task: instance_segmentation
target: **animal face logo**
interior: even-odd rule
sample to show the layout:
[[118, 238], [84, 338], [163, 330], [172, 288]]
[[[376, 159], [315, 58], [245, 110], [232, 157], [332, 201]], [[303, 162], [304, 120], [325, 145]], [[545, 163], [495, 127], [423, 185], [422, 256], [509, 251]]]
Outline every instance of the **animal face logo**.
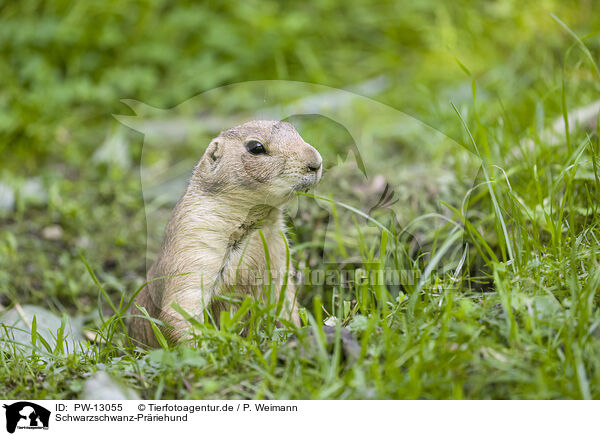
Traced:
[[8, 433], [14, 433], [17, 428], [22, 429], [48, 429], [50, 416], [51, 412], [43, 407], [31, 402], [21, 401], [23, 402], [17, 402], [10, 405], [4, 405], [6, 416], [6, 429]]

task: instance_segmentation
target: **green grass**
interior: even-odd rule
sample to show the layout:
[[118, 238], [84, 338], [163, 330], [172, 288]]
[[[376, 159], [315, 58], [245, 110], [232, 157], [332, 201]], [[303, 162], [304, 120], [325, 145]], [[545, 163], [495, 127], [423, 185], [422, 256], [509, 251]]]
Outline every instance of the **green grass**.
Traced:
[[[3, 153], [10, 155], [0, 169], [0, 182], [15, 189], [15, 209], [0, 212], [0, 305], [27, 304], [45, 306], [56, 313], [83, 317], [88, 330], [97, 330], [104, 341], [67, 351], [63, 325], [56, 334], [58, 346], [47, 345], [39, 334], [19, 349], [10, 340], [10, 327], [0, 334], [0, 398], [79, 398], [89, 374], [101, 369], [137, 390], [143, 398], [278, 398], [282, 399], [415, 398], [600, 398], [600, 219], [599, 131], [573, 126], [554, 144], [541, 134], [554, 119], [596, 99], [598, 92], [599, 15], [591, 3], [546, 1], [544, 10], [534, 2], [486, 2], [448, 7], [432, 1], [408, 8], [396, 23], [394, 6], [351, 3], [344, 10], [348, 19], [334, 24], [324, 16], [308, 22], [300, 4], [290, 10], [276, 44], [267, 36], [273, 13], [267, 6], [248, 15], [225, 8], [205, 33], [230, 36], [242, 52], [260, 49], [260, 69], [245, 53], [228, 52], [226, 40], [193, 38], [194, 20], [182, 9], [164, 7], [169, 18], [164, 25], [146, 2], [129, 2], [124, 10], [106, 8], [98, 18], [104, 37], [86, 33], [54, 59], [38, 47], [60, 45], [62, 41], [42, 32], [34, 39], [25, 26], [20, 39], [0, 32], [0, 43], [14, 54], [0, 61], [0, 72], [9, 72], [10, 86], [0, 89], [0, 107], [8, 108], [0, 118]], [[126, 310], [135, 292], [144, 284], [147, 229], [138, 163], [142, 160], [142, 136], [119, 128], [109, 114], [124, 112], [117, 99], [131, 96], [166, 108], [213, 86], [251, 79], [295, 79], [346, 87], [381, 73], [391, 78], [391, 87], [374, 98], [414, 115], [464, 146], [433, 146], [416, 141], [398, 143], [390, 132], [381, 135], [372, 156], [387, 155], [392, 166], [371, 166], [372, 174], [390, 174], [398, 163], [405, 164], [392, 184], [399, 214], [385, 207], [370, 209], [377, 197], [360, 197], [368, 181], [342, 165], [337, 170], [332, 162], [351, 140], [344, 129], [316, 118], [303, 121], [301, 134], [320, 149], [332, 174], [330, 202], [301, 195], [298, 214], [289, 218], [290, 255], [304, 276], [325, 266], [372, 271], [400, 268], [418, 270], [417, 280], [399, 287], [368, 284], [302, 286], [300, 292], [305, 329], [277, 325], [278, 301], [263, 304], [234, 295], [240, 309], [222, 314], [218, 328], [209, 320], [195, 326], [198, 336], [194, 346], [164, 347], [148, 352], [132, 348], [125, 333]], [[328, 316], [336, 316], [356, 337], [362, 350], [356, 361], [344, 359], [340, 342], [326, 346], [320, 327]], [[51, 28], [58, 13], [31, 0], [29, 11], [12, 4], [0, 10], [0, 16]], [[116, 131], [124, 133], [126, 160], [117, 163], [89, 156]], [[208, 61], [211, 77], [190, 80], [194, 55], [207, 50], [216, 57]], [[168, 44], [177, 34], [179, 57], [190, 59], [173, 67]], [[147, 17], [139, 28], [128, 27], [126, 17], [139, 8]], [[265, 31], [248, 40], [240, 28], [247, 19]], [[233, 110], [252, 100], [242, 94], [214, 112]], [[304, 354], [288, 345], [288, 335], [295, 333], [310, 351]], [[59, 224], [63, 234], [57, 239], [44, 238], [44, 229]], [[316, 4], [323, 13], [337, 14], [340, 8], [323, 1]], [[131, 53], [148, 53], [129, 71], [127, 58]], [[36, 75], [29, 61], [60, 72]], [[96, 57], [74, 60], [90, 46], [98, 49]], [[120, 78], [118, 87], [100, 72], [104, 67]], [[63, 32], [78, 26], [76, 9]], [[40, 178], [39, 190], [25, 188], [34, 176]], [[189, 152], [199, 145], [192, 139], [180, 149]], [[156, 211], [168, 215], [169, 205], [155, 204]], [[369, 37], [360, 38], [360, 30], [378, 29]], [[19, 46], [36, 55], [20, 58]], [[154, 90], [172, 86], [173, 93]], [[232, 68], [216, 67], [227, 60]], [[300, 41], [298, 33], [312, 33]]]

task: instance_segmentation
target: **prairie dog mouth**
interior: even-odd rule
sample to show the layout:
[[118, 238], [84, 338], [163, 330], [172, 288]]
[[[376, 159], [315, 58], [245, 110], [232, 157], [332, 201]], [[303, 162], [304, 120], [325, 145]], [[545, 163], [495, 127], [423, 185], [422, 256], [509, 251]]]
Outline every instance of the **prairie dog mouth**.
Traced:
[[318, 178], [316, 174], [314, 175], [307, 175], [303, 176], [301, 180], [293, 186], [292, 190], [294, 191], [298, 191], [307, 192], [310, 188], [314, 186], [320, 181], [320, 177], [319, 176]]

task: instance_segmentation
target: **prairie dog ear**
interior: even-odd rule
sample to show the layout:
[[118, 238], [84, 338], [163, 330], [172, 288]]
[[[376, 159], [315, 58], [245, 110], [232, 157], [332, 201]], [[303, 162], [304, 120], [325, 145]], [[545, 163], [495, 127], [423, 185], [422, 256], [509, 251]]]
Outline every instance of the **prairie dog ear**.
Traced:
[[215, 169], [220, 161], [224, 151], [224, 146], [220, 143], [219, 139], [214, 139], [209, 145], [204, 154], [201, 163], [202, 167], [209, 169]]

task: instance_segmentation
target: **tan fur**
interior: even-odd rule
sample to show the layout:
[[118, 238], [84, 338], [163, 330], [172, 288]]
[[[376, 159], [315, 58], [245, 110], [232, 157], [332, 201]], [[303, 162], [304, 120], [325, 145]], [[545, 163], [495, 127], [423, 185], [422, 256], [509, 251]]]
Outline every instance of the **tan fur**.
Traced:
[[[272, 275], [278, 282], [276, 293], [278, 298], [284, 272], [292, 265], [285, 265], [286, 254], [284, 229], [281, 208], [293, 195], [295, 191], [306, 189], [317, 183], [321, 175], [321, 156], [314, 148], [305, 142], [290, 124], [277, 121], [253, 121], [223, 132], [211, 142], [195, 169], [185, 193], [176, 206], [166, 228], [161, 251], [148, 273], [148, 280], [169, 276], [152, 282], [141, 291], [134, 302], [147, 309], [150, 316], [172, 325], [173, 329], [163, 328], [162, 332], [171, 344], [189, 337], [190, 323], [171, 306], [175, 302], [193, 316], [201, 320], [205, 308], [222, 309], [224, 304], [214, 302], [214, 297], [229, 291], [254, 295], [262, 286], [255, 286], [257, 277], [266, 277], [266, 256], [258, 230], [262, 230], [268, 248]], [[159, 346], [149, 323], [143, 318], [133, 316], [129, 328], [130, 336], [140, 343], [154, 347]], [[286, 314], [298, 325], [299, 321], [293, 284], [289, 280], [285, 297]], [[249, 140], [259, 140], [267, 150], [267, 155], [254, 155], [247, 151], [245, 144]], [[131, 314], [140, 315], [139, 311], [134, 307]]]

